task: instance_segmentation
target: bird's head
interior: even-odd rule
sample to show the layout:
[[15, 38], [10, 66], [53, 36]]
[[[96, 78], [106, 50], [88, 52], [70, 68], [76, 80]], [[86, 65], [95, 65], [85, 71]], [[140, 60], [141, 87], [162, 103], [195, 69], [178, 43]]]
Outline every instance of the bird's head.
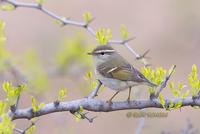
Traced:
[[110, 45], [100, 45], [96, 47], [92, 52], [88, 53], [88, 54], [93, 56], [95, 61], [96, 63], [97, 61], [99, 65], [100, 64], [110, 60], [116, 52]]

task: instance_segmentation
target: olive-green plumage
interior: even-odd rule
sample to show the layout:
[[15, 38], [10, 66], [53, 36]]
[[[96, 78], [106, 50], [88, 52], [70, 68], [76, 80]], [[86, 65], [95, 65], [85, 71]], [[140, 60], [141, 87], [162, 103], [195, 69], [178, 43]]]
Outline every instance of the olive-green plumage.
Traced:
[[[134, 86], [141, 85], [147, 85], [153, 87], [157, 86], [156, 85], [152, 83], [142, 74], [128, 62], [118, 53], [110, 46], [108, 45], [100, 45], [102, 46], [98, 46], [90, 53], [89, 54], [93, 55], [94, 59], [94, 63], [96, 68], [96, 73], [97, 79], [98, 79], [106, 86], [118, 92], [129, 88], [129, 89]], [[130, 94], [130, 89], [129, 92]]]

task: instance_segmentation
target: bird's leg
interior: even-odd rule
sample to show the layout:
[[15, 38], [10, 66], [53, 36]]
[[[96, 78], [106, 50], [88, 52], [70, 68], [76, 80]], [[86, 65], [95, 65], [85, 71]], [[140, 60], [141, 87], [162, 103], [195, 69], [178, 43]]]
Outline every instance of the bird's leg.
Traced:
[[131, 87], [129, 87], [129, 92], [128, 96], [127, 101], [130, 101], [131, 89]]
[[106, 102], [111, 103], [112, 103], [112, 99], [120, 92], [118, 91]]

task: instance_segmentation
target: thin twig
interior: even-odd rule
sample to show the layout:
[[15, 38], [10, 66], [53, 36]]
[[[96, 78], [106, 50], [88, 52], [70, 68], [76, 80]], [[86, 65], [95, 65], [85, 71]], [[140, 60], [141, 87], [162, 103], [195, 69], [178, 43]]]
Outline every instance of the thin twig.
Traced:
[[164, 81], [160, 84], [159, 89], [156, 94], [155, 96], [157, 99], [159, 95], [165, 87], [166, 87], [167, 83], [168, 82], [176, 67], [176, 65], [174, 65], [169, 75], [167, 76], [166, 77]]
[[[41, 5], [36, 3], [31, 3], [19, 2], [15, 0], [3, 0], [1, 1], [6, 2], [13, 5], [16, 8], [21, 7], [28, 8], [32, 8], [40, 11], [55, 19], [60, 21], [64, 25], [71, 25], [79, 27], [85, 28], [87, 32], [91, 34], [92, 36], [96, 38], [96, 34], [95, 30], [92, 29], [89, 25], [90, 21], [89, 23], [74, 21], [73, 20], [58, 16], [58, 15], [45, 8]], [[140, 57], [141, 56], [128, 45], [128, 42], [136, 38], [134, 37], [126, 40], [110, 40], [109, 39], [108, 44], [123, 44], [136, 58], [136, 59]], [[141, 59], [141, 61], [146, 65], [146, 63], [144, 63]]]
[[98, 83], [96, 87], [88, 97], [88, 99], [92, 99], [97, 96], [98, 91], [100, 88], [102, 84], [101, 81], [98, 80]]
[[14, 130], [20, 134], [24, 133], [22, 132], [24, 131], [18, 128], [14, 128]]
[[[31, 124], [32, 125], [30, 125], [25, 129], [23, 130], [18, 128], [14, 128], [15, 131], [21, 134], [26, 134], [27, 130], [34, 126], [35, 126], [36, 120], [34, 123], [32, 120]], [[38, 120], [37, 119], [37, 121], [38, 121]]]
[[97, 116], [95, 116], [91, 118], [85, 115], [89, 114], [87, 113], [89, 112], [84, 113], [80, 113], [79, 111], [76, 113], [80, 114], [82, 119], [86, 119], [87, 120], [91, 123], [93, 122], [96, 117], [97, 119]]

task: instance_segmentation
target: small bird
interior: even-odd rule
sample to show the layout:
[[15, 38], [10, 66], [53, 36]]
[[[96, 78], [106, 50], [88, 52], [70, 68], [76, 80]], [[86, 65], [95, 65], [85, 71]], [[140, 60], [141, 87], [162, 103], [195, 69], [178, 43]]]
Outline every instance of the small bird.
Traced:
[[128, 89], [129, 89], [129, 93], [128, 96], [127, 101], [130, 101], [131, 88], [135, 86], [142, 85], [147, 85], [151, 87], [155, 87], [158, 86], [152, 83], [141, 73], [136, 69], [128, 62], [118, 53], [109, 45], [98, 45], [92, 52], [88, 53], [88, 54], [93, 56], [94, 60], [94, 64], [96, 69], [95, 72], [97, 79], [101, 81], [103, 85], [104, 85], [109, 88], [116, 91], [116, 92], [107, 102], [111, 103], [113, 98], [121, 91]]

